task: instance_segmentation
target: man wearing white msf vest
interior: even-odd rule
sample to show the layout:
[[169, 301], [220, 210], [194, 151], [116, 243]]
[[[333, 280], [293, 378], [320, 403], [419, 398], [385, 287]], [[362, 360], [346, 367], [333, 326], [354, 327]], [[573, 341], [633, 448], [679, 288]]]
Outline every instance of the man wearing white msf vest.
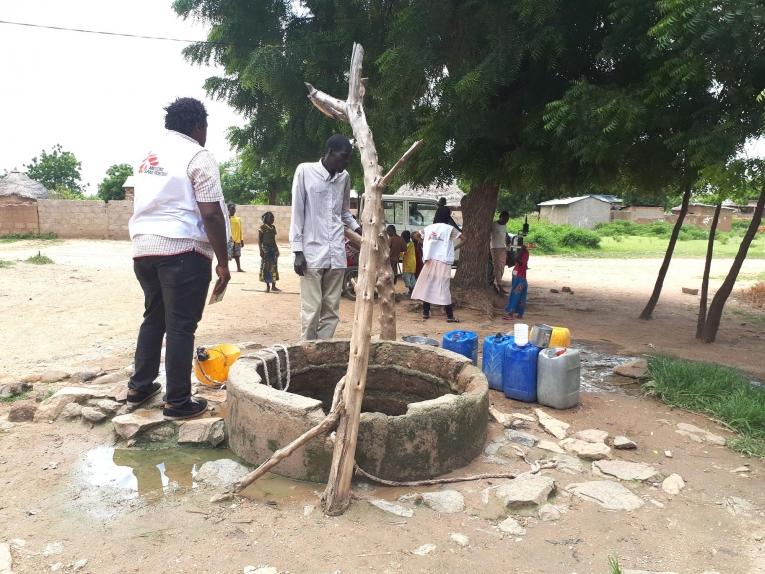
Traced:
[[163, 338], [166, 334], [166, 395], [163, 413], [166, 419], [177, 420], [194, 417], [206, 411], [207, 401], [191, 397], [191, 374], [195, 331], [202, 316], [210, 281], [213, 254], [217, 258], [214, 294], [222, 294], [230, 278], [227, 251], [229, 228], [217, 164], [211, 153], [204, 148], [207, 132], [207, 114], [203, 104], [193, 98], [179, 98], [166, 108], [165, 127], [168, 131], [154, 146], [139, 167], [135, 186], [134, 213], [128, 226], [133, 244], [134, 271], [145, 295], [145, 310], [138, 337], [135, 356], [135, 371], [129, 382], [127, 403], [132, 406], [140, 405], [161, 390], [161, 385], [155, 381], [159, 373]]
[[294, 257], [294, 270], [300, 277], [301, 305], [301, 340], [332, 339], [339, 320], [339, 306], [343, 278], [347, 264], [344, 233], [345, 225], [355, 231], [360, 227], [350, 212], [350, 177], [346, 170], [353, 146], [344, 135], [336, 134], [327, 139], [325, 154], [318, 162], [300, 164], [294, 175], [292, 189], [292, 215], [289, 237]]

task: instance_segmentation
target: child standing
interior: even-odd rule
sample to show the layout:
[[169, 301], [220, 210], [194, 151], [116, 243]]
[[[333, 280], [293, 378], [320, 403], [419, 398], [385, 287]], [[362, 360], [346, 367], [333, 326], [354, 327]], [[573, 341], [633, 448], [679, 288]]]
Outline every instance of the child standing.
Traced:
[[272, 292], [277, 293], [281, 291], [275, 284], [279, 280], [278, 265], [279, 250], [275, 238], [277, 233], [274, 223], [274, 214], [270, 211], [263, 214], [262, 219], [263, 223], [259, 229], [259, 245], [261, 260], [260, 274], [259, 280], [266, 283], [266, 292]]
[[411, 237], [411, 233], [407, 230], [402, 232], [401, 237], [405, 243], [406, 249], [404, 253], [403, 264], [403, 279], [408, 291], [408, 295], [411, 297], [412, 291], [416, 283], [416, 262], [415, 245]]
[[241, 219], [236, 214], [236, 205], [233, 203], [228, 204], [231, 234], [231, 237], [228, 243], [228, 253], [229, 259], [234, 259], [237, 267], [237, 272], [244, 272], [240, 264], [241, 250], [244, 244], [243, 239], [242, 226]]

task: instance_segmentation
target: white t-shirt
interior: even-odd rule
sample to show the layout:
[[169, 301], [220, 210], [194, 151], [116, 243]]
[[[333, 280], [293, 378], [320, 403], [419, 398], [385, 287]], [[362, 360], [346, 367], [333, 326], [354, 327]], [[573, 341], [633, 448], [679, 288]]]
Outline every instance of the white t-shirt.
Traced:
[[444, 223], [437, 223], [426, 227], [423, 231], [423, 261], [434, 260], [440, 261], [449, 265], [453, 264], [454, 260], [454, 240], [460, 236], [460, 232], [452, 226]]
[[492, 228], [491, 239], [491, 243], [490, 245], [491, 249], [496, 249], [505, 248], [506, 246], [505, 240], [507, 231], [506, 230], [506, 225], [494, 222]]

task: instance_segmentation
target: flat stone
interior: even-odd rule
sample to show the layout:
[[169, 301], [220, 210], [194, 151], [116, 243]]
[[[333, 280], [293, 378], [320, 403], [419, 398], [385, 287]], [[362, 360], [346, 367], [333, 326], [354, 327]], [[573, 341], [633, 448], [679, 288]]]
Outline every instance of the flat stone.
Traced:
[[44, 422], [56, 420], [68, 404], [74, 403], [81, 404], [91, 399], [98, 398], [105, 398], [108, 393], [108, 389], [91, 387], [64, 387], [42, 402], [39, 406], [34, 418], [35, 422]]
[[225, 439], [225, 424], [222, 418], [218, 417], [208, 417], [186, 421], [180, 428], [178, 438], [178, 443], [199, 444], [208, 444], [215, 447], [222, 443]]
[[638, 463], [620, 460], [600, 460], [592, 463], [592, 467], [603, 474], [615, 477], [621, 480], [635, 480], [642, 481], [650, 479], [657, 474], [657, 470], [645, 463]]
[[536, 447], [541, 449], [555, 453], [562, 454], [565, 452], [558, 444], [552, 441], [545, 440], [541, 440], [537, 443]]
[[512, 535], [517, 536], [525, 535], [526, 529], [521, 526], [516, 519], [512, 517], [508, 517], [497, 525], [498, 528], [501, 532]]
[[82, 418], [91, 422], [98, 423], [102, 422], [108, 418], [108, 416], [100, 410], [91, 406], [87, 406], [82, 408], [81, 414]]
[[510, 418], [523, 420], [529, 422], [537, 422], [537, 418], [533, 416], [521, 413], [515, 412], [514, 412], [510, 414]]
[[55, 541], [47, 544], [44, 548], [42, 554], [46, 557], [57, 555], [59, 555], [63, 553], [64, 548], [62, 542]]
[[230, 489], [237, 482], [243, 478], [250, 472], [249, 468], [231, 459], [222, 459], [203, 463], [194, 477], [195, 482], [222, 489]]
[[539, 519], [545, 522], [556, 521], [560, 518], [562, 513], [558, 507], [552, 504], [548, 504], [541, 506], [538, 512]]
[[413, 554], [420, 556], [424, 556], [432, 553], [436, 550], [437, 546], [429, 543], [430, 544], [425, 544], [419, 547], [413, 551]]
[[10, 545], [6, 543], [0, 543], [0, 574], [13, 574], [12, 563], [12, 557], [10, 549]]
[[32, 390], [33, 386], [31, 383], [21, 382], [8, 383], [0, 386], [0, 397], [5, 399], [18, 396], [28, 391]]
[[81, 559], [76, 561], [72, 564], [72, 568], [74, 571], [78, 571], [85, 567], [87, 565], [88, 561], [87, 559]]
[[37, 383], [41, 381], [41, 375], [39, 374], [30, 374], [23, 376], [20, 380], [21, 382], [32, 383]]
[[46, 370], [40, 377], [39, 381], [46, 384], [53, 383], [66, 379], [71, 375], [68, 372], [59, 370]]
[[626, 377], [636, 379], [642, 379], [647, 378], [648, 372], [648, 365], [646, 359], [637, 358], [620, 365], [614, 368], [614, 373]]
[[465, 535], [461, 533], [452, 533], [449, 538], [458, 545], [462, 547], [466, 547], [469, 546], [469, 538]]
[[32, 401], [19, 401], [11, 405], [7, 420], [13, 422], [32, 421], [37, 410], [37, 404]]
[[680, 475], [676, 474], [672, 474], [663, 480], [662, 485], [662, 490], [666, 493], [670, 495], [675, 495], [679, 494], [681, 490], [685, 487], [685, 482]]
[[70, 377], [71, 382], [78, 384], [86, 383], [95, 379], [104, 373], [100, 369], [98, 370], [83, 370], [73, 373]]
[[124, 373], [120, 371], [109, 373], [102, 375], [98, 377], [93, 380], [92, 384], [97, 385], [114, 385], [120, 382], [126, 382], [126, 378]]
[[109, 415], [115, 415], [122, 406], [121, 404], [115, 401], [108, 399], [102, 399], [96, 402], [96, 407], [103, 412]]
[[549, 415], [540, 409], [533, 409], [538, 418], [540, 424], [544, 429], [548, 433], [560, 440], [566, 437], [567, 430], [570, 426], [569, 424], [559, 420]]
[[73, 420], [78, 418], [81, 416], [83, 407], [77, 403], [73, 402], [66, 405], [59, 416], [65, 420]]
[[604, 443], [608, 437], [609, 433], [598, 429], [587, 429], [575, 433], [575, 438], [586, 442], [595, 443]]
[[464, 497], [459, 491], [453, 490], [445, 490], [434, 492], [427, 492], [422, 494], [422, 500], [424, 505], [437, 512], [446, 514], [462, 512], [465, 508]]
[[622, 485], [616, 482], [608, 480], [569, 484], [564, 490], [584, 500], [596, 502], [601, 506], [610, 510], [623, 510], [630, 511], [635, 510], [643, 506], [643, 500], [634, 494]]
[[127, 382], [121, 382], [112, 386], [110, 390], [109, 397], [113, 398], [115, 401], [123, 403], [126, 401], [129, 389], [128, 388]]
[[556, 464], [556, 470], [573, 475], [584, 473], [585, 468], [579, 458], [566, 454], [555, 454], [555, 455], [545, 460], [550, 461], [554, 461]]
[[622, 435], [619, 435], [614, 438], [613, 445], [614, 448], [620, 450], [632, 450], [637, 449], [637, 444], [633, 441], [627, 437]]
[[508, 483], [500, 485], [494, 492], [496, 497], [501, 501], [507, 509], [514, 510], [535, 509], [544, 504], [555, 487], [555, 481], [549, 476], [540, 475], [522, 474]]
[[164, 418], [161, 411], [140, 409], [134, 412], [116, 416], [112, 420], [115, 432], [123, 439], [131, 439], [143, 432], [147, 430], [167, 422]]
[[383, 511], [401, 517], [410, 518], [414, 515], [414, 511], [410, 508], [409, 508], [381, 499], [368, 500], [370, 504]]
[[531, 434], [516, 430], [509, 429], [504, 432], [506, 436], [511, 442], [523, 445], [528, 447], [532, 447], [536, 445], [539, 439], [535, 436]]
[[691, 439], [695, 442], [703, 443], [704, 442], [724, 446], [727, 440], [723, 437], [712, 433], [688, 423], [678, 423], [676, 433]]
[[732, 496], [724, 498], [723, 505], [728, 512], [733, 515], [746, 515], [755, 510], [755, 506], [749, 501], [739, 497]]
[[598, 460], [610, 458], [612, 449], [603, 443], [592, 443], [577, 439], [568, 438], [561, 441], [560, 444], [566, 451], [571, 452], [586, 460]]

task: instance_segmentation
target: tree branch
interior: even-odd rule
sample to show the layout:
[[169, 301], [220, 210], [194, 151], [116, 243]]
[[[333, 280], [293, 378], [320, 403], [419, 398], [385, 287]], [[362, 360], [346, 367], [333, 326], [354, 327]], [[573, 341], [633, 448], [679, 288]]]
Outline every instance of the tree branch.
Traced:
[[413, 154], [422, 146], [424, 140], [419, 140], [414, 143], [385, 175], [380, 181], [378, 185], [384, 188], [387, 186], [406, 161], [408, 161]]

